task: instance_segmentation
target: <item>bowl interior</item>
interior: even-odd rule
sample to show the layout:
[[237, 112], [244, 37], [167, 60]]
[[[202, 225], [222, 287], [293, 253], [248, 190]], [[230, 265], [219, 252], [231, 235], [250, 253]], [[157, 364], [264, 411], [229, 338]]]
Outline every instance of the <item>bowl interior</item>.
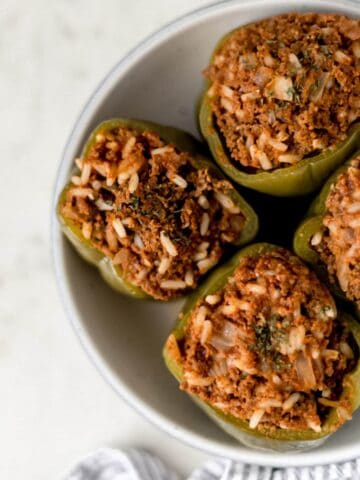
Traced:
[[[166, 304], [130, 300], [115, 293], [100, 279], [98, 273], [79, 258], [61, 234], [55, 217], [53, 223], [53, 242], [57, 277], [67, 312], [84, 346], [97, 366], [114, 388], [138, 410], [157, 425], [183, 441], [214, 454], [265, 465], [288, 466], [316, 464], [353, 458], [360, 450], [360, 414], [334, 435], [325, 445], [314, 451], [287, 455], [252, 450], [237, 443], [219, 429], [177, 388], [177, 384], [163, 365], [161, 349], [181, 306], [181, 301]], [[91, 129], [102, 120], [116, 116], [145, 119], [180, 127], [197, 135], [195, 109], [202, 87], [201, 71], [205, 68], [212, 50], [218, 38], [231, 29], [259, 18], [287, 11], [322, 11], [343, 12], [356, 16], [360, 8], [351, 2], [297, 1], [293, 0], [268, 2], [256, 0], [249, 3], [232, 1], [210, 6], [186, 16], [161, 30], [141, 44], [116, 66], [94, 93], [77, 122], [66, 146], [58, 175], [54, 201], [68, 177], [73, 160], [79, 153], [82, 144]]]

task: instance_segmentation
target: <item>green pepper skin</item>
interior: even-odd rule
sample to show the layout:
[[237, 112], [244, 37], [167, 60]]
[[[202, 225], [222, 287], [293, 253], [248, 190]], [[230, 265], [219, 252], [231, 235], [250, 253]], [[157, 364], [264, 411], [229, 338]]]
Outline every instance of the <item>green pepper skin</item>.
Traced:
[[298, 227], [294, 235], [293, 242], [293, 247], [296, 254], [306, 262], [312, 266], [319, 276], [327, 285], [336, 297], [349, 305], [353, 308], [353, 312], [360, 320], [360, 313], [351, 302], [347, 300], [345, 295], [338, 284], [334, 284], [329, 281], [327, 267], [321, 261], [319, 256], [314, 249], [311, 248], [310, 242], [313, 235], [323, 227], [323, 218], [326, 213], [326, 201], [332, 185], [336, 182], [338, 177], [346, 171], [352, 159], [359, 155], [360, 151], [357, 151], [353, 156], [334, 172], [326, 182], [318, 195], [311, 204], [305, 218]]
[[[60, 195], [57, 207], [57, 212], [61, 227], [64, 233], [80, 255], [88, 262], [98, 268], [105, 281], [114, 289], [121, 293], [128, 295], [137, 299], [148, 299], [152, 298], [141, 288], [126, 280], [119, 266], [114, 266], [109, 258], [92, 245], [91, 241], [85, 239], [81, 231], [75, 223], [61, 215], [60, 210], [67, 191], [71, 187], [69, 182]], [[203, 155], [203, 145], [189, 134], [181, 130], [145, 121], [116, 118], [102, 122], [90, 135], [81, 153], [81, 158], [85, 158], [96, 141], [96, 135], [101, 132], [107, 132], [119, 127], [131, 128], [139, 132], [147, 130], [157, 133], [165, 142], [173, 144], [178, 150], [190, 153], [193, 159], [194, 168], [208, 167], [219, 178], [224, 178], [223, 174], [210, 159]], [[223, 193], [227, 194], [241, 210], [246, 219], [244, 227], [235, 244], [239, 247], [252, 241], [258, 232], [258, 217], [251, 207], [236, 190], [229, 190], [225, 189]]]
[[[205, 91], [200, 102], [198, 117], [199, 128], [216, 162], [228, 177], [238, 184], [263, 193], [281, 197], [290, 197], [306, 195], [318, 189], [335, 169], [344, 162], [353, 151], [360, 147], [360, 123], [351, 127], [346, 140], [318, 155], [303, 159], [294, 165], [270, 171], [263, 171], [251, 174], [244, 171], [241, 166], [237, 167], [231, 158], [216, 126], [211, 107], [211, 100], [207, 92], [212, 82], [207, 81]], [[223, 37], [217, 45], [211, 58], [211, 62], [224, 43], [236, 30], [234, 30]]]
[[[191, 397], [210, 418], [229, 434], [245, 445], [266, 450], [289, 452], [305, 450], [319, 446], [334, 432], [337, 416], [335, 409], [331, 410], [329, 415], [323, 425], [320, 434], [310, 430], [299, 431], [278, 429], [269, 431], [260, 431], [256, 429], [250, 429], [247, 421], [241, 420], [214, 407], [191, 394]], [[172, 346], [170, 339], [183, 340], [190, 315], [197, 302], [208, 295], [214, 293], [223, 287], [238, 265], [241, 258], [250, 256], [255, 257], [265, 252], [279, 247], [265, 243], [257, 243], [244, 248], [237, 253], [228, 263], [216, 269], [197, 291], [190, 296], [180, 315], [177, 323], [163, 349], [163, 355], [166, 366], [176, 379], [181, 382], [183, 375], [182, 365]], [[352, 412], [360, 406], [360, 361], [355, 370], [345, 376], [342, 396], [350, 396], [352, 404]], [[360, 347], [360, 325], [349, 315], [341, 312], [341, 321], [347, 325], [355, 340], [356, 344]]]

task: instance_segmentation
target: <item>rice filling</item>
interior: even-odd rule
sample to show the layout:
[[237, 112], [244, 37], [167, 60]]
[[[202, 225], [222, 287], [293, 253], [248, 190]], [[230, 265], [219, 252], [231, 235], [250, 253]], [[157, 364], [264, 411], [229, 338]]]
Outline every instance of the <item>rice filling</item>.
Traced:
[[335, 15], [307, 13], [303, 14], [288, 14], [264, 20], [242, 27], [231, 33], [220, 47], [205, 74], [212, 84], [208, 92], [216, 124], [235, 163], [240, 165], [250, 172], [286, 167], [297, 163], [303, 158], [313, 155], [333, 146], [346, 138], [349, 125], [360, 118], [360, 20]]
[[181, 388], [197, 396], [214, 407], [249, 423], [250, 428], [269, 430], [278, 429], [300, 430], [309, 429], [320, 432], [330, 408], [337, 408], [339, 425], [351, 416], [351, 404], [349, 398], [339, 398], [342, 392], [344, 375], [354, 368], [358, 352], [352, 337], [345, 327], [337, 319], [336, 305], [328, 291], [311, 272], [297, 257], [280, 248], [263, 253], [257, 257], [243, 257], [235, 271], [222, 289], [200, 300], [192, 311], [183, 341], [178, 345], [184, 372]]
[[348, 300], [354, 301], [360, 310], [360, 155], [350, 163], [350, 165], [344, 173], [340, 174], [330, 191], [326, 201], [326, 213], [323, 219], [323, 228], [315, 233], [311, 239], [311, 246], [319, 255], [322, 261], [327, 267], [332, 283], [338, 284]]
[[234, 190], [229, 182], [218, 177], [207, 167], [195, 168], [194, 160], [189, 153], [181, 152], [173, 145], [165, 143], [157, 134], [149, 131], [138, 132], [130, 128], [120, 127], [110, 131], [98, 132], [94, 143], [85, 158], [77, 159], [78, 173], [73, 176], [67, 189], [65, 199], [60, 208], [60, 213], [80, 228], [83, 236], [121, 268], [125, 279], [138, 286], [155, 298], [164, 300], [182, 294], [187, 290], [196, 288], [200, 277], [216, 264], [222, 256], [225, 245], [237, 241], [245, 223], [245, 217], [231, 198], [223, 193]]

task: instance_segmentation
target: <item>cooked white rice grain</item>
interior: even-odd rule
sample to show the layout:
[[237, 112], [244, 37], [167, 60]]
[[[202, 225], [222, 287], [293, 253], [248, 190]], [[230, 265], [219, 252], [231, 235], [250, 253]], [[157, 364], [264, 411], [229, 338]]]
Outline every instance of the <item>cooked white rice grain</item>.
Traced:
[[210, 223], [210, 218], [208, 214], [209, 213], [203, 213], [200, 226], [200, 235], [202, 236], [206, 235], [206, 234], [208, 231]]
[[174, 175], [170, 177], [168, 175], [168, 177], [172, 182], [181, 188], [184, 189], [186, 188], [188, 184], [186, 180], [182, 177], [179, 175]]
[[360, 203], [354, 203], [350, 205], [349, 204], [347, 211], [352, 214], [360, 212]]
[[78, 176], [72, 176], [71, 179], [71, 181], [74, 185], [79, 186], [81, 185], [81, 178]]
[[282, 406], [284, 411], [288, 411], [292, 409], [295, 404], [300, 400], [301, 396], [302, 395], [298, 392], [294, 392], [296, 393], [293, 393], [284, 401]]
[[206, 343], [211, 336], [212, 330], [212, 325], [211, 321], [207, 320], [206, 319], [203, 323], [202, 330], [200, 338], [200, 342], [203, 346]]
[[140, 282], [144, 280], [148, 274], [148, 270], [144, 269], [143, 269], [141, 270], [140, 270], [136, 276], [136, 280]]
[[343, 342], [340, 342], [339, 348], [341, 352], [345, 357], [349, 359], [353, 359], [354, 357], [354, 353], [353, 351], [347, 342], [341, 341]]
[[171, 290], [185, 289], [187, 286], [185, 282], [186, 281], [178, 280], [165, 280], [160, 283], [160, 286], [162, 289]]
[[106, 136], [102, 133], [98, 133], [95, 138], [96, 142], [100, 143], [105, 141], [106, 140]]
[[144, 257], [143, 256], [142, 261], [146, 267], [150, 268], [154, 265], [152, 263], [148, 258]]
[[75, 161], [76, 166], [80, 169], [78, 170], [82, 170], [83, 164], [83, 159], [79, 158], [76, 158]]
[[331, 390], [330, 388], [326, 388], [324, 389], [323, 389], [322, 393], [322, 397], [327, 398], [329, 398], [331, 395]]
[[321, 426], [313, 421], [309, 420], [307, 420], [307, 423], [309, 427], [310, 428], [317, 433], [320, 433], [322, 429], [321, 430]]
[[101, 199], [100, 198], [96, 200], [95, 204], [100, 211], [111, 211], [114, 209], [114, 205], [112, 203], [110, 204], [105, 202]]
[[216, 192], [215, 195], [216, 200], [218, 201], [223, 208], [228, 209], [234, 207], [234, 203], [232, 199], [226, 195], [221, 192]]
[[200, 273], [204, 273], [211, 269], [217, 262], [218, 261], [214, 258], [209, 257], [207, 258], [206, 258], [197, 262], [197, 266], [200, 272]]
[[253, 283], [248, 283], [246, 287], [249, 292], [254, 294], [257, 295], [262, 295], [266, 294], [266, 289], [264, 286]]
[[286, 154], [279, 155], [278, 160], [281, 163], [285, 163], [294, 164], [301, 160], [301, 156], [296, 154], [288, 153]]
[[115, 231], [120, 239], [125, 238], [127, 237], [127, 233], [125, 228], [120, 219], [115, 219], [112, 223], [112, 225]]
[[167, 252], [169, 255], [174, 257], [178, 255], [178, 252], [175, 245], [165, 233], [163, 230], [160, 234], [160, 241], [163, 247]]
[[337, 350], [329, 349], [323, 349], [321, 353], [323, 358], [329, 359], [332, 360], [337, 360], [339, 356], [339, 352]]
[[349, 225], [350, 227], [356, 229], [354, 228], [359, 228], [360, 226], [360, 217], [356, 218], [355, 218], [349, 221]]
[[92, 167], [95, 170], [102, 176], [105, 177], [107, 177], [108, 174], [109, 166], [106, 162], [101, 163], [103, 164], [93, 164]]
[[199, 205], [204, 209], [209, 209], [210, 205], [209, 201], [208, 200], [204, 195], [200, 195], [199, 199], [198, 200]]
[[311, 244], [312, 246], [316, 246], [320, 244], [322, 240], [323, 236], [323, 235], [322, 231], [318, 231], [312, 236], [311, 240]]
[[100, 181], [96, 180], [94, 180], [91, 184], [92, 187], [95, 191], [99, 191], [101, 189], [102, 185]]
[[292, 327], [289, 333], [289, 345], [292, 352], [299, 350], [302, 350], [304, 344], [305, 336], [306, 333], [304, 325], [299, 325], [296, 327]]
[[233, 113], [235, 109], [235, 107], [232, 101], [226, 98], [222, 97], [220, 100], [221, 106], [227, 111], [231, 113]]
[[107, 177], [106, 182], [106, 186], [110, 187], [114, 185], [113, 184], [115, 183], [116, 178], [114, 177]]
[[352, 418], [351, 412], [350, 412], [345, 408], [341, 406], [338, 406], [336, 410], [337, 410], [338, 416], [342, 419], [347, 420], [351, 420]]
[[159, 276], [160, 275], [162, 275], [167, 271], [171, 264], [171, 259], [167, 257], [163, 257], [160, 262], [158, 269]]
[[118, 242], [114, 231], [111, 225], [109, 223], [106, 227], [105, 232], [105, 236], [108, 244], [111, 250], [116, 251], [118, 247]]
[[282, 381], [280, 377], [278, 375], [274, 374], [272, 376], [272, 380], [275, 385], [281, 385]]
[[224, 305], [221, 309], [222, 313], [226, 316], [234, 314], [237, 310], [236, 306], [233, 304], [229, 304], [231, 305]]
[[132, 194], [137, 190], [139, 183], [139, 177], [137, 173], [135, 172], [131, 174], [128, 186], [129, 193]]
[[162, 155], [168, 152], [172, 151], [172, 149], [168, 146], [163, 146], [165, 147], [161, 147], [151, 150], [151, 155]]
[[74, 197], [87, 198], [87, 197], [92, 200], [94, 200], [94, 198], [92, 190], [89, 188], [85, 188], [77, 187], [79, 188], [74, 188], [70, 190], [71, 195]]
[[105, 146], [109, 149], [113, 151], [114, 152], [118, 151], [119, 147], [119, 146], [118, 142], [117, 142], [113, 140], [114, 141], [111, 141], [107, 142]]
[[[135, 234], [134, 237], [134, 243], [138, 248], [142, 249], [144, 248], [144, 244], [141, 238], [138, 234]], [[125, 223], [124, 221], [123, 223]]]
[[188, 286], [192, 286], [194, 283], [194, 274], [192, 270], [188, 270], [185, 275], [185, 282], [187, 285]]
[[249, 426], [251, 429], [255, 429], [258, 425], [260, 422], [262, 418], [265, 413], [265, 410], [263, 409], [257, 409], [252, 415], [249, 421]]
[[196, 253], [195, 254], [193, 257], [194, 262], [195, 261], [199, 261], [205, 259], [207, 256], [208, 255], [206, 251], [200, 251]]
[[91, 223], [89, 222], [84, 222], [83, 226], [82, 227], [82, 233], [85, 239], [89, 240], [91, 238], [92, 230], [93, 228]]
[[302, 66], [298, 57], [294, 53], [290, 53], [289, 58], [290, 63], [298, 70], [302, 68]]
[[207, 377], [201, 377], [200, 375], [194, 374], [196, 373], [185, 372], [184, 376], [187, 383], [192, 386], [197, 386], [202, 387], [210, 385], [213, 381], [211, 378]]
[[211, 295], [207, 295], [205, 299], [206, 302], [211, 305], [215, 305], [220, 302], [221, 298], [221, 296], [217, 294], [213, 294]]
[[135, 137], [131, 137], [126, 143], [123, 149], [122, 150], [122, 157], [125, 158], [130, 154], [136, 142], [136, 138]]
[[202, 252], [207, 250], [210, 245], [210, 243], [208, 242], [202, 242], [197, 249], [197, 251]]
[[81, 174], [81, 181], [82, 185], [86, 185], [88, 182], [90, 178], [92, 168], [90, 164], [89, 163], [85, 163], [83, 166], [83, 168]]
[[122, 172], [118, 174], [117, 181], [119, 185], [122, 185], [130, 178], [131, 174], [130, 172]]
[[123, 225], [128, 226], [132, 224], [132, 219], [131, 217], [127, 217], [121, 220], [123, 224]]
[[258, 407], [263, 409], [270, 408], [279, 408], [283, 406], [282, 402], [280, 400], [274, 399], [267, 399], [260, 402], [259, 401]]
[[206, 318], [208, 311], [206, 307], [204, 306], [200, 306], [195, 316], [194, 323], [195, 328], [201, 326], [201, 328]]

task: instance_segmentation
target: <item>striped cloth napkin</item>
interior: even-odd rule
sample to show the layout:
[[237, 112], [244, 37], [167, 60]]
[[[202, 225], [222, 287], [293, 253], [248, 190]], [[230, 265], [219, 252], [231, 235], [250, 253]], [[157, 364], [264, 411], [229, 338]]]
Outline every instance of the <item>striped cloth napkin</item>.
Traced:
[[[166, 466], [159, 458], [144, 450], [132, 450], [123, 451], [107, 448], [103, 448], [82, 458], [62, 480], [181, 480], [179, 476]], [[360, 480], [360, 459], [338, 464], [301, 468], [276, 469], [269, 467], [262, 467], [239, 463], [224, 459], [213, 459], [192, 473], [187, 480], [339, 480]]]

